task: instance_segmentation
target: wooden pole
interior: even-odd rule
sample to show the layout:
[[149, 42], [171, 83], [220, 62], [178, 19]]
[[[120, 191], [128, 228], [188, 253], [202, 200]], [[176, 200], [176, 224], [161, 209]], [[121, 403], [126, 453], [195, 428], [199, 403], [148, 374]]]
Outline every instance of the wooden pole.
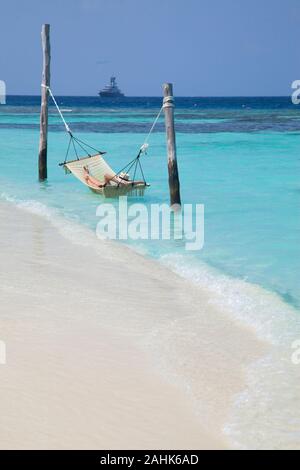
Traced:
[[165, 122], [167, 143], [168, 161], [169, 184], [170, 194], [170, 200], [171, 206], [176, 205], [181, 205], [180, 189], [180, 185], [178, 171], [177, 161], [176, 142], [176, 138], [174, 120], [174, 107], [173, 86], [170, 82], [163, 85], [164, 101], [164, 106]]
[[39, 180], [43, 181], [47, 179], [47, 145], [48, 123], [48, 100], [49, 94], [48, 89], [44, 87], [46, 86], [50, 87], [50, 25], [45, 23], [42, 27], [41, 37], [42, 36], [43, 64], [42, 81], [41, 96], [40, 130], [39, 155]]

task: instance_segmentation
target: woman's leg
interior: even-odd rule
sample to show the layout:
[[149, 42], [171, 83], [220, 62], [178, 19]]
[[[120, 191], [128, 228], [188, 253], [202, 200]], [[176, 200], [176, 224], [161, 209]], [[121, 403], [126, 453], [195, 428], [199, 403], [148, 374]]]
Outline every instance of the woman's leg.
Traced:
[[95, 188], [102, 188], [104, 185], [97, 179], [93, 177], [89, 176], [90, 177], [86, 178], [87, 183]]

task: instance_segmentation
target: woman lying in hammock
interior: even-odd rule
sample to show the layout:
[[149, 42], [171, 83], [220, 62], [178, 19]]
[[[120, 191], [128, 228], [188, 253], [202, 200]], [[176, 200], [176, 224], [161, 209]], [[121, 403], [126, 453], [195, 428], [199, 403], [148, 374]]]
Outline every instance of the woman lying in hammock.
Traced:
[[88, 185], [95, 188], [103, 188], [108, 185], [112, 185], [112, 182], [115, 183], [120, 186], [135, 185], [145, 184], [145, 182], [143, 181], [130, 181], [129, 178], [128, 174], [124, 173], [119, 174], [121, 175], [116, 175], [112, 177], [111, 175], [107, 174], [104, 175], [104, 183], [102, 183], [96, 178], [91, 175], [88, 167], [86, 165], [84, 168], [83, 166], [84, 177]]

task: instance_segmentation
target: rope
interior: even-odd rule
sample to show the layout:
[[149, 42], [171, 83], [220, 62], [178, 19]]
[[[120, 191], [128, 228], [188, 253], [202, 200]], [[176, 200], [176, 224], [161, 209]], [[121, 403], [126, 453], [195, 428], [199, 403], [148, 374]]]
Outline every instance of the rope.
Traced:
[[163, 110], [164, 104], [160, 109], [156, 117], [148, 134], [144, 142], [144, 144], [142, 146], [148, 143], [148, 141], [152, 133]]
[[90, 156], [92, 156], [90, 154], [85, 147], [87, 147], [93, 150], [94, 150], [101, 155], [105, 154], [105, 152], [103, 152], [82, 141], [82, 140], [74, 136], [71, 131], [67, 123], [66, 122], [62, 113], [52, 92], [50, 87], [43, 84], [41, 86], [47, 89], [54, 103], [63, 122], [67, 132], [70, 136], [70, 140], [65, 159], [65, 163], [66, 162], [70, 148], [71, 143], [71, 141], [78, 161], [79, 157], [76, 148], [75, 143], [86, 153]]
[[[99, 151], [101, 150], [97, 149], [89, 144], [88, 144], [77, 137], [74, 137], [73, 135], [74, 140], [78, 143], [78, 145], [82, 144], [86, 147], [91, 148], [93, 150], [94, 150], [101, 155], [103, 155], [107, 152]], [[85, 151], [87, 150], [85, 149], [84, 149]], [[83, 148], [82, 145], [81, 147]]]
[[50, 87], [43, 84], [41, 86], [47, 89], [57, 109], [64, 124], [67, 132], [70, 134], [71, 134], [71, 131], [68, 125], [65, 120], [63, 115], [58, 105], [52, 92]]
[[73, 145], [74, 150], [77, 160], [79, 160], [79, 158], [76, 148], [74, 141], [74, 139], [71, 135], [71, 141]]
[[172, 107], [174, 108], [174, 97], [172, 96], [168, 96], [163, 98], [163, 104], [160, 109], [153, 123], [149, 132], [144, 141], [144, 142], [140, 148], [141, 153], [142, 153], [146, 152], [149, 146], [148, 142], [151, 135], [160, 117], [163, 110], [164, 109]]
[[[174, 107], [174, 96], [168, 96], [163, 99], [163, 104], [160, 109], [140, 149], [137, 157], [130, 162], [121, 170], [116, 174], [118, 175], [127, 168], [127, 171], [130, 171], [133, 166], [135, 165], [134, 175], [133, 182], [135, 177], [138, 165], [139, 166], [144, 182], [146, 183], [142, 167], [140, 160], [140, 156], [147, 151], [149, 146], [148, 142], [151, 135], [160, 117], [162, 112], [164, 108]], [[74, 136], [65, 120], [63, 115], [49, 86], [42, 84], [41, 86], [47, 89], [52, 99], [63, 122], [66, 130], [69, 135], [70, 135], [70, 139], [65, 160], [65, 164], [69, 153], [71, 143], [73, 144], [74, 152], [78, 161], [79, 157], [76, 149], [75, 142], [80, 147], [86, 152], [86, 150], [83, 145], [88, 147], [96, 151], [101, 155], [105, 153], [98, 150]], [[90, 156], [89, 152], [86, 153]]]
[[164, 109], [169, 108], [174, 108], [174, 97], [172, 96], [166, 96], [165, 98], [164, 96], [163, 103], [163, 107]]
[[146, 184], [146, 180], [144, 174], [143, 169], [139, 158], [138, 161], [140, 169], [144, 183]]
[[65, 164], [67, 161], [67, 160], [69, 153], [70, 148], [72, 140], [72, 136], [70, 135], [69, 143], [68, 146], [64, 162]]
[[146, 153], [149, 146], [148, 142], [151, 135], [160, 117], [163, 110], [164, 109], [168, 107], [174, 107], [174, 97], [172, 96], [168, 96], [163, 99], [163, 104], [160, 109], [142, 145], [136, 158], [125, 167], [117, 173], [117, 175], [119, 174], [127, 168], [128, 173], [129, 172], [135, 163], [135, 166], [133, 180], [134, 181], [136, 174], [138, 166], [139, 167], [141, 172], [142, 177], [146, 185], [146, 182], [144, 174], [140, 160], [141, 154]]

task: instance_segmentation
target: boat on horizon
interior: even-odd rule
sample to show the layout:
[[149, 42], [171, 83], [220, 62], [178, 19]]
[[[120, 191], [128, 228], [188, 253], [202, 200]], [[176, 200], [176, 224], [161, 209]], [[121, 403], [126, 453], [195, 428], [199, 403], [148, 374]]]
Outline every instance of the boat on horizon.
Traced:
[[120, 98], [125, 96], [121, 91], [117, 85], [116, 78], [117, 77], [112, 76], [110, 79], [110, 85], [105, 86], [101, 91], [100, 89], [99, 96], [102, 98]]

